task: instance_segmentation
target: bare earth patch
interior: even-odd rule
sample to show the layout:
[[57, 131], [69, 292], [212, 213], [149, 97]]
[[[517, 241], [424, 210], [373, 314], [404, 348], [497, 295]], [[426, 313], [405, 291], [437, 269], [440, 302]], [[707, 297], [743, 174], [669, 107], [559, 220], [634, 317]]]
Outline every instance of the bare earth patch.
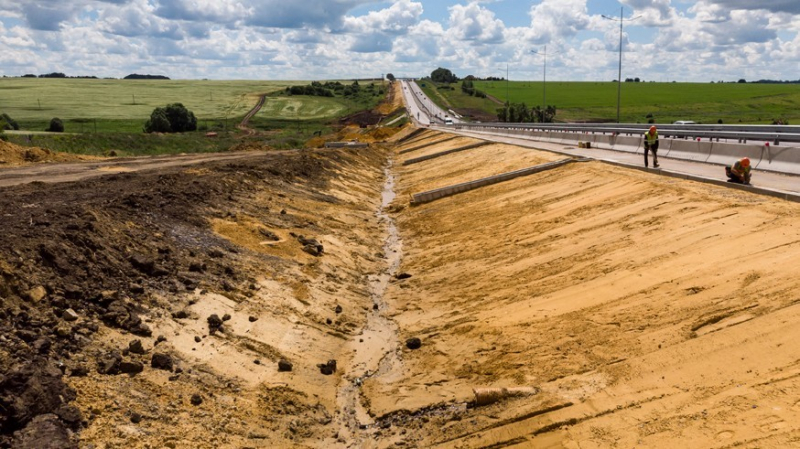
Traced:
[[485, 145], [405, 166], [402, 161], [457, 149], [476, 141], [431, 131], [403, 130], [392, 138], [397, 144], [374, 144], [368, 149], [328, 149], [244, 154], [236, 159], [198, 160], [191, 166], [169, 165], [54, 184], [35, 182], [0, 188], [0, 412], [0, 447], [39, 448], [46, 442], [53, 448], [492, 447], [790, 447], [800, 442], [800, 350], [796, 344], [800, 319], [800, 205], [732, 190], [593, 162], [577, 163], [415, 206], [408, 204], [412, 194], [562, 159], [560, 155], [499, 144]]

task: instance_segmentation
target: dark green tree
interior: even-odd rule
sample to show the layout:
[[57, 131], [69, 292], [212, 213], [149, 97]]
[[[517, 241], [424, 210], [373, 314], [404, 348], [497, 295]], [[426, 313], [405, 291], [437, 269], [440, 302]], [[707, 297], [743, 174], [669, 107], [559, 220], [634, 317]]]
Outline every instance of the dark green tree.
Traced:
[[453, 83], [458, 81], [458, 77], [452, 73], [449, 69], [443, 68], [438, 68], [431, 73], [431, 77], [432, 81], [442, 83]]
[[166, 107], [166, 114], [171, 126], [173, 132], [179, 132], [196, 131], [197, 127], [197, 120], [194, 114], [186, 108], [180, 103], [174, 103]]
[[51, 132], [64, 132], [64, 125], [62, 121], [58, 118], [53, 118], [50, 122], [48, 129], [46, 129], [46, 131]]
[[392, 73], [388, 73], [386, 76], [386, 77], [389, 81], [394, 82], [396, 78], [395, 77]]
[[197, 119], [193, 113], [180, 103], [174, 103], [162, 108], [156, 108], [151, 114], [151, 118], [145, 125], [144, 131], [150, 133], [155, 132], [170, 133], [177, 133], [197, 130]]
[[168, 133], [172, 132], [171, 125], [167, 117], [166, 112], [164, 108], [156, 108], [151, 114], [150, 120], [145, 124], [145, 132], [150, 133]]

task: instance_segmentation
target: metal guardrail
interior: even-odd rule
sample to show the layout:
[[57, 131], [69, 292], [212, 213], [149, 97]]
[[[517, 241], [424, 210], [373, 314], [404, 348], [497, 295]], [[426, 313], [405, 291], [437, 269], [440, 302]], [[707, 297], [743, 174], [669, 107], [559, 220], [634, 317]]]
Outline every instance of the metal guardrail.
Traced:
[[[800, 126], [750, 125], [656, 125], [660, 136], [665, 137], [690, 139], [733, 140], [742, 143], [753, 141], [770, 142], [774, 145], [778, 145], [782, 142], [800, 142]], [[455, 129], [496, 130], [508, 129], [519, 130], [559, 132], [597, 134], [631, 135], [640, 136], [652, 125], [648, 124], [549, 124], [527, 123], [520, 124], [514, 123], [459, 123], [454, 125]]]

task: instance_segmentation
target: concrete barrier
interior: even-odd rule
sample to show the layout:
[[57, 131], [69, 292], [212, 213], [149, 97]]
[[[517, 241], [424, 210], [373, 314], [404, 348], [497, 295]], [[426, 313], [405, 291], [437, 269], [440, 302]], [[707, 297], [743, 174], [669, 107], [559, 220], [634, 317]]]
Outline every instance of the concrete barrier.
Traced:
[[620, 151], [632, 153], [637, 153], [642, 148], [642, 144], [643, 138], [636, 136], [622, 136], [618, 135], [614, 140], [612, 147], [612, 149], [616, 151]]
[[606, 149], [610, 150], [613, 149], [613, 144], [615, 136], [614, 135], [600, 134], [591, 134], [591, 140], [589, 140], [593, 145], [594, 147], [602, 149]]
[[[763, 155], [759, 163], [755, 168], [759, 170], [772, 171], [800, 175], [800, 147], [792, 147], [772, 146], [764, 147]], [[753, 159], [751, 156], [751, 164], [753, 164]]]
[[674, 140], [671, 144], [671, 148], [668, 152], [667, 157], [687, 160], [705, 162], [711, 153], [711, 151], [713, 144], [710, 142], [700, 142], [693, 140]]
[[588, 136], [584, 134], [582, 134], [571, 132], [562, 133], [559, 143], [566, 145], [576, 145], [580, 141], [586, 141]]
[[706, 162], [728, 166], [745, 156], [751, 159], [751, 167], [756, 168], [764, 154], [764, 147], [760, 146], [740, 144], [714, 143], [710, 154]]
[[552, 143], [559, 143], [560, 141], [560, 137], [557, 132], [550, 131], [546, 131], [545, 134], [544, 141]]

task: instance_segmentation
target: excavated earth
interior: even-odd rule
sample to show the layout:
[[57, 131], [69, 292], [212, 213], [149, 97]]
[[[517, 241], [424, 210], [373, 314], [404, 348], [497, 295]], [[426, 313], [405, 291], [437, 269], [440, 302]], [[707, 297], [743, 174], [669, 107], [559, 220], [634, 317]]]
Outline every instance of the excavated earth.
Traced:
[[738, 191], [594, 162], [580, 162], [418, 205], [410, 202], [412, 194], [564, 159], [560, 155], [499, 144], [470, 147], [479, 141], [426, 130], [408, 130], [367, 149], [330, 149], [272, 152], [101, 176], [54, 184], [39, 181], [0, 188], [0, 447], [36, 448], [501, 447], [603, 448], [608, 447], [791, 447], [800, 445], [800, 275], [800, 205]]

